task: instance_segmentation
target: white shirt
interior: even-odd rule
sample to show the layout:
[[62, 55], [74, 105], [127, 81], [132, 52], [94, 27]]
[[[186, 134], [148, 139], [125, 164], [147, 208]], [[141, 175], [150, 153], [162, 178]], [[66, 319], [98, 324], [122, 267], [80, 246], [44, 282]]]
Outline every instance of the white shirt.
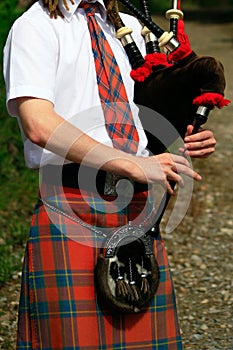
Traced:
[[[96, 73], [90, 38], [84, 10], [78, 7], [80, 0], [74, 0], [75, 4], [68, 3], [69, 11], [65, 9], [62, 1], [60, 1], [60, 8], [65, 18], [50, 19], [48, 11], [38, 1], [15, 22], [10, 30], [4, 50], [4, 74], [6, 85], [8, 113], [12, 116], [17, 116], [14, 98], [27, 96], [49, 100], [54, 104], [55, 111], [65, 119], [74, 124], [96, 140], [107, 145], [113, 146], [104, 125], [104, 118], [101, 107], [96, 79]], [[105, 22], [105, 12], [96, 14], [98, 22], [102, 28], [116, 58], [120, 69], [134, 117], [138, 130], [140, 143], [137, 155], [147, 155], [146, 146], [147, 140], [137, 115], [138, 109], [133, 103], [134, 83], [130, 76], [131, 67], [123, 47], [119, 40], [115, 38], [115, 34], [112, 26]], [[19, 120], [24, 146], [25, 159], [28, 167], [35, 168], [48, 163], [61, 164], [61, 157], [32, 143], [24, 134]], [[135, 18], [125, 14], [121, 14], [125, 25], [133, 29], [133, 37], [143, 55], [145, 54], [144, 42], [141, 36], [141, 26]], [[104, 6], [102, 0], [98, 1]]]

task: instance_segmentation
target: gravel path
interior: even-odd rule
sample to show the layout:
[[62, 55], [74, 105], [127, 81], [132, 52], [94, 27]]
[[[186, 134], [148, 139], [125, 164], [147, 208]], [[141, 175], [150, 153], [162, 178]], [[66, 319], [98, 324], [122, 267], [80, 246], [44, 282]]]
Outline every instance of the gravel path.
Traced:
[[[174, 232], [164, 235], [171, 263], [177, 295], [177, 299], [184, 344], [187, 350], [220, 349], [233, 350], [233, 262], [232, 258], [233, 222], [233, 186], [232, 182], [233, 166], [233, 145], [232, 141], [233, 123], [233, 104], [221, 110], [215, 110], [210, 113], [207, 125], [210, 129], [214, 130], [217, 141], [217, 151], [209, 159], [192, 161], [194, 168], [200, 172], [203, 177], [203, 182], [195, 185], [191, 204], [187, 214], [181, 224]], [[186, 29], [189, 34], [193, 49], [200, 54], [208, 54], [220, 59], [224, 66], [227, 82], [226, 97], [233, 101], [233, 23], [223, 24], [202, 24], [195, 22], [186, 22]]]
[[[233, 168], [232, 164], [233, 154], [232, 141], [233, 119], [233, 104], [222, 110], [212, 111], [207, 126], [214, 130], [218, 142], [217, 151], [211, 158], [203, 161], [194, 161], [193, 166], [203, 175], [203, 181], [195, 186], [191, 204], [186, 216], [177, 229], [171, 233], [164, 234], [173, 274], [184, 344], [184, 348], [188, 350], [214, 350], [218, 349], [233, 350], [233, 282], [232, 278], [233, 270], [232, 250], [233, 228], [232, 206], [233, 200], [232, 172]], [[233, 100], [233, 83], [232, 79], [233, 73], [233, 23], [221, 24], [203, 24], [196, 22], [186, 22], [186, 28], [194, 51], [200, 54], [208, 54], [220, 59], [224, 65], [227, 79], [226, 97]], [[0, 291], [0, 310], [2, 315], [0, 319], [0, 350], [14, 349], [18, 299], [20, 284], [19, 275], [15, 275], [12, 280]], [[162, 224], [166, 226], [166, 220], [169, 216], [169, 209]]]

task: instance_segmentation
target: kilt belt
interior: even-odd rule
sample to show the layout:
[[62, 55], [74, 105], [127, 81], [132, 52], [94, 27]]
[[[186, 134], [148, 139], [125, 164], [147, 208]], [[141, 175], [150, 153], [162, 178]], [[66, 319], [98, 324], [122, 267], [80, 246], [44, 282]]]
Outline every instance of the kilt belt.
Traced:
[[86, 166], [81, 165], [74, 163], [69, 164], [61, 165], [46, 165], [40, 169], [41, 181], [43, 183], [53, 185], [61, 185], [64, 187], [68, 187], [76, 189], [80, 189], [92, 192], [97, 192], [101, 195], [108, 195], [117, 196], [117, 187], [120, 180], [128, 180], [123, 183], [123, 190], [125, 194], [129, 185], [131, 187], [133, 194], [147, 191], [151, 189], [151, 185], [139, 183], [115, 174], [101, 170], [97, 170], [93, 168]]

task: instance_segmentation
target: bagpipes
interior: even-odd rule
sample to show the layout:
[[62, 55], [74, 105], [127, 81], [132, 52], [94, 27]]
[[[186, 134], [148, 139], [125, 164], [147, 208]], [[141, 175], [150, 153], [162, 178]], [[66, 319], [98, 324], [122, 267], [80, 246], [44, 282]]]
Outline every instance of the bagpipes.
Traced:
[[[178, 137], [184, 138], [187, 130], [187, 125], [193, 125], [193, 134], [197, 132], [202, 124], [206, 122], [210, 111], [216, 108], [221, 108], [228, 105], [231, 101], [223, 97], [226, 84], [222, 62], [213, 57], [198, 55], [192, 50], [188, 36], [184, 29], [183, 12], [181, 11], [180, 0], [173, 0], [173, 8], [166, 12], [166, 17], [170, 22], [170, 32], [165, 31], [152, 21], [148, 0], [139, 0], [142, 10], [138, 10], [129, 0], [119, 0], [142, 24], [142, 32], [146, 45], [146, 57], [142, 56], [132, 37], [130, 28], [125, 27], [119, 15], [117, 0], [113, 0], [113, 4], [109, 19], [114, 24], [117, 37], [121, 42], [126, 52], [132, 67], [131, 76], [135, 82], [134, 93], [134, 101], [139, 107], [139, 113], [141, 121], [148, 139], [148, 149], [154, 155], [162, 153], [167, 150]], [[156, 222], [156, 232], [170, 197], [166, 192], [159, 206]], [[154, 110], [168, 122], [161, 127], [162, 119], [153, 120], [154, 114], [148, 128], [148, 116], [152, 117], [148, 110]], [[174, 188], [175, 182], [170, 185]]]
[[[194, 124], [193, 134], [197, 132], [201, 125], [206, 122], [209, 111], [216, 107], [221, 108], [231, 101], [224, 99], [225, 80], [223, 67], [221, 63], [213, 57], [205, 56], [199, 56], [192, 51], [187, 35], [184, 31], [183, 13], [175, 0], [174, 1], [172, 10], [167, 11], [167, 16], [170, 20], [170, 32], [165, 32], [152, 21], [147, 0], [140, 0], [144, 12], [139, 11], [127, 0], [119, 0], [146, 26], [141, 30], [146, 42], [147, 55], [143, 58], [132, 37], [132, 30], [124, 26], [119, 14], [116, 0], [112, 0], [110, 10], [108, 7], [108, 17], [116, 29], [116, 36], [121, 42], [127, 54], [132, 67], [131, 76], [135, 81], [134, 101], [139, 107], [140, 118], [148, 139], [148, 149], [154, 154], [162, 153], [179, 135], [184, 138], [188, 124]], [[160, 276], [158, 264], [153, 252], [151, 236], [156, 237], [159, 233], [159, 225], [169, 200], [170, 195], [166, 192], [153, 219], [153, 226], [149, 231], [144, 228], [143, 222], [139, 225], [128, 224], [118, 229], [109, 236], [102, 249], [97, 261], [96, 270], [97, 295], [100, 302], [107, 304], [115, 310], [121, 313], [135, 313], [144, 310], [150, 303], [159, 285]], [[157, 112], [172, 124], [172, 128], [178, 131], [171, 136], [171, 129], [164, 129], [165, 136], [169, 141], [162, 142], [153, 130], [159, 128], [158, 121], [151, 120], [152, 130], [144, 125], [144, 116], [149, 113], [140, 106], [146, 107]], [[160, 47], [165, 47], [167, 53], [160, 52]], [[171, 186], [175, 186], [175, 182]]]
[[[131, 76], [135, 82], [134, 97], [134, 101], [137, 105], [147, 107], [157, 112], [167, 119], [174, 127], [182, 138], [184, 138], [188, 124], [194, 124], [193, 133], [196, 133], [202, 124], [206, 122], [210, 110], [228, 105], [230, 101], [224, 98], [225, 80], [223, 65], [215, 57], [197, 55], [191, 48], [188, 36], [184, 30], [183, 12], [180, 9], [180, 1], [174, 0], [172, 9], [166, 12], [166, 16], [170, 21], [170, 32], [165, 32], [156, 24], [152, 20], [147, 0], [140, 0], [142, 11], [138, 10], [129, 0], [119, 0], [129, 11], [143, 23], [142, 35], [145, 39], [147, 55], [143, 58], [132, 37], [132, 29], [125, 27], [119, 15], [116, 1], [112, 9], [112, 17], [116, 30], [116, 36], [121, 42], [127, 54], [132, 67]], [[148, 149], [154, 154], [162, 153], [167, 147], [161, 141], [154, 137], [154, 133], [144, 128], [148, 138]], [[165, 49], [165, 53], [160, 51], [161, 48]], [[143, 114], [141, 118], [143, 125]], [[171, 139], [169, 142], [176, 141]]]

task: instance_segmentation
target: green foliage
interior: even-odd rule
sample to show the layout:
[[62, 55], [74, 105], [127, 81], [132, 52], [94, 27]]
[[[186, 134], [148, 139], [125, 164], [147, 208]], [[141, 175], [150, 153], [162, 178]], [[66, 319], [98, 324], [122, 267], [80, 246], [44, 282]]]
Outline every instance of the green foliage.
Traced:
[[[0, 165], [1, 163], [0, 172], [0, 287], [10, 278], [21, 269], [21, 261], [26, 238], [28, 232], [30, 219], [37, 189], [37, 174], [29, 170], [25, 167], [22, 142], [17, 122], [17, 120], [8, 116], [5, 105], [5, 89], [3, 77], [1, 72], [0, 79]], [[0, 18], [1, 22], [0, 31], [0, 48], [2, 52], [7, 36], [9, 30], [14, 20], [19, 16], [22, 11], [17, 9], [17, 0], [5, 0], [0, 3]], [[1, 54], [0, 67], [2, 73], [2, 56]]]
[[5, 41], [7, 36], [8, 31], [15, 19], [22, 13], [22, 9], [18, 9], [17, 4], [17, 0], [5, 0], [1, 2], [0, 3], [0, 19], [1, 23], [0, 30], [0, 43], [1, 53]]
[[15, 175], [11, 177], [8, 181], [2, 181], [0, 188], [0, 228], [1, 226], [0, 235], [0, 287], [15, 274], [21, 270], [21, 261], [28, 231], [33, 207], [33, 203], [36, 199], [37, 179], [37, 175], [34, 173], [27, 170], [21, 171], [14, 170]]
[[[8, 117], [5, 105], [5, 87], [2, 72], [2, 54], [1, 56], [0, 67], [1, 71], [0, 84], [0, 121], [1, 125], [0, 132], [0, 161], [1, 165], [0, 174], [1, 182], [8, 181], [25, 167], [24, 163], [22, 143], [16, 119], [10, 118]], [[0, 17], [1, 21], [0, 34], [0, 46], [1, 52], [3, 52], [3, 48], [10, 28], [13, 22], [20, 14], [22, 11], [17, 10], [17, 0], [6, 0], [0, 4]]]

